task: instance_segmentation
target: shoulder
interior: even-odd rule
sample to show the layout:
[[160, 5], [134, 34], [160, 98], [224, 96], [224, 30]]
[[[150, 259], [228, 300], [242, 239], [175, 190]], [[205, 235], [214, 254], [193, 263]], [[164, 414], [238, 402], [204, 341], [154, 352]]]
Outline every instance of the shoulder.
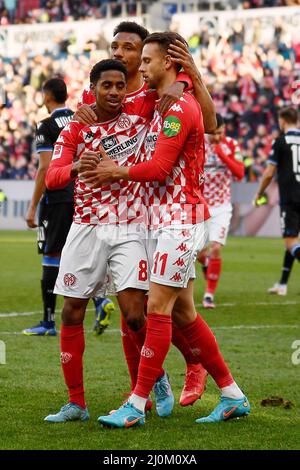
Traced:
[[51, 116], [48, 117], [38, 122], [36, 126], [37, 132], [41, 132], [47, 129], [49, 129], [50, 126], [51, 128], [52, 121]]

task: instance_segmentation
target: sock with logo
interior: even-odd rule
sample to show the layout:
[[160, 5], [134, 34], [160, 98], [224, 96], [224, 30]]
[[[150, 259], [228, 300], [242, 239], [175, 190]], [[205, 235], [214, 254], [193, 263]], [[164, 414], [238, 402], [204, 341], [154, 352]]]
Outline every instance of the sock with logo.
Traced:
[[206, 292], [213, 295], [217, 287], [221, 271], [222, 263], [222, 259], [220, 258], [210, 258], [209, 261], [206, 274], [207, 283], [206, 286]]
[[186, 339], [182, 333], [182, 330], [179, 328], [172, 321], [172, 344], [180, 351], [184, 358], [187, 364], [199, 364], [200, 360], [199, 361], [199, 356], [194, 354], [192, 349], [191, 349], [189, 344], [186, 340]]
[[147, 399], [158, 377], [162, 376], [162, 366], [171, 344], [172, 328], [171, 316], [153, 313], [149, 313], [147, 317], [147, 330], [145, 342], [141, 352], [141, 356], [138, 374], [137, 384], [134, 390], [134, 394], [145, 399]]
[[282, 273], [281, 278], [279, 283], [282, 285], [286, 285], [288, 282], [288, 281], [292, 268], [295, 258], [287, 249], [285, 252], [283, 264], [282, 269]]
[[195, 320], [182, 328], [182, 332], [191, 347], [195, 353], [197, 352], [200, 361], [202, 365], [214, 379], [220, 389], [233, 383], [233, 379], [228, 367], [225, 362], [220, 351], [216, 340], [211, 330], [204, 320], [198, 314]]
[[43, 265], [43, 273], [41, 283], [42, 296], [43, 302], [44, 312], [44, 316], [43, 321], [49, 323], [53, 323], [55, 319], [56, 294], [53, 293], [59, 269], [60, 258], [52, 258], [48, 256], [44, 256], [42, 261]]
[[62, 324], [61, 327], [61, 335], [60, 339], [61, 349], [61, 363], [65, 380], [69, 394], [69, 401], [85, 409], [86, 407], [84, 395], [83, 374], [83, 357], [85, 346], [84, 333], [83, 324], [71, 326], [66, 326]]

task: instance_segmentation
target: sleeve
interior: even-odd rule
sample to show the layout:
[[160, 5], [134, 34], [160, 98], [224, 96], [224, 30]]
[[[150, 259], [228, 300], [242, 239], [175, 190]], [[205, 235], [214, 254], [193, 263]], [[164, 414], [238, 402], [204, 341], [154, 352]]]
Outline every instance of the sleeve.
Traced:
[[189, 75], [188, 75], [184, 72], [179, 72], [178, 76], [177, 74], [176, 82], [183, 82], [185, 85], [185, 91], [191, 91], [193, 88], [193, 84], [191, 79]]
[[144, 162], [134, 166], [129, 169], [129, 178], [134, 181], [144, 182], [149, 181], [157, 181], [161, 183], [165, 181], [166, 177], [170, 174], [184, 146], [186, 140], [193, 126], [194, 119], [192, 117], [192, 107], [184, 100], [178, 100], [165, 115], [163, 121], [161, 130], [156, 143], [154, 155], [150, 161]]
[[53, 151], [54, 145], [49, 126], [46, 121], [42, 121], [37, 125], [35, 141], [36, 145], [37, 153], [39, 153], [43, 151]]
[[[222, 144], [216, 145], [216, 152], [218, 155], [227, 166], [233, 175], [239, 180], [243, 178], [245, 173], [245, 169], [239, 145], [236, 141], [231, 141], [230, 147], [229, 145], [230, 150], [229, 150], [227, 145], [223, 148]], [[230, 151], [227, 154], [226, 149]]]
[[59, 136], [60, 143], [56, 143], [54, 149], [52, 158], [46, 176], [46, 187], [50, 190], [61, 189], [68, 185], [73, 179], [70, 175], [74, 159], [76, 157], [77, 147], [77, 139], [80, 128], [79, 123], [73, 122], [67, 124]]
[[280, 154], [280, 139], [277, 139], [273, 141], [272, 146], [267, 163], [270, 164], [278, 166], [279, 162]]

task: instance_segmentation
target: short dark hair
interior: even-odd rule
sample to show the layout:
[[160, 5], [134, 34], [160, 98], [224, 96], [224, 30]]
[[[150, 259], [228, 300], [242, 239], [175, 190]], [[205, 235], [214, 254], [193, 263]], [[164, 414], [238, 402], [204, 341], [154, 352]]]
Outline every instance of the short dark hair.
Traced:
[[216, 127], [217, 129], [222, 126], [226, 124], [225, 123], [223, 117], [218, 113], [216, 113], [216, 119], [217, 125]]
[[102, 72], [112, 70], [116, 70], [121, 72], [125, 75], [125, 79], [127, 79], [127, 71], [125, 67], [120, 61], [112, 59], [105, 59], [107, 60], [102, 60], [94, 65], [90, 73], [90, 82], [96, 85], [96, 84], [100, 78]]
[[279, 112], [279, 117], [285, 120], [287, 123], [292, 124], [296, 124], [298, 120], [298, 113], [296, 109], [292, 107], [283, 107]]
[[59, 77], [55, 77], [46, 81], [43, 85], [42, 90], [44, 93], [49, 92], [51, 93], [54, 99], [57, 103], [65, 103], [65, 100], [66, 102], [68, 96], [67, 89], [66, 85], [63, 79]]
[[124, 32], [125, 33], [133, 33], [137, 35], [141, 38], [143, 42], [149, 34], [149, 32], [147, 29], [135, 22], [127, 21], [123, 21], [116, 26], [113, 32], [113, 36], [117, 35], [116, 34]]
[[[162, 51], [166, 54], [168, 54], [168, 50], [171, 44], [175, 44], [177, 39], [188, 47], [188, 43], [186, 41], [182, 36], [175, 32], [157, 32], [151, 34], [143, 41], [143, 45], [154, 42], [158, 43], [159, 46]], [[178, 71], [181, 69], [181, 65], [174, 63]]]

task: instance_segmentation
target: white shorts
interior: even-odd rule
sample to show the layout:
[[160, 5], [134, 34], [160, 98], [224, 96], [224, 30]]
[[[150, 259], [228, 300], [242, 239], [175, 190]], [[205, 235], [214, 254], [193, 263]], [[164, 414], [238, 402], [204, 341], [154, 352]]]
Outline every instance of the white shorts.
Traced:
[[73, 297], [82, 299], [100, 296], [108, 282], [107, 275], [108, 266], [117, 293], [127, 288], [135, 288], [145, 290], [149, 290], [148, 261], [144, 243], [140, 234], [129, 230], [129, 226], [101, 225], [97, 226], [73, 223], [70, 230], [62, 253], [59, 272], [56, 283], [54, 293], [69, 297]]
[[209, 243], [214, 241], [219, 243], [225, 246], [229, 230], [232, 214], [232, 204], [227, 204], [214, 208], [213, 206], [208, 208], [211, 216], [209, 220]]
[[205, 247], [208, 237], [208, 222], [203, 222], [195, 225], [169, 226], [151, 232], [151, 239], [148, 240], [147, 247], [148, 256], [151, 272], [150, 281], [164, 285], [178, 287], [187, 287], [188, 281], [196, 277], [195, 268], [195, 262], [197, 253]]

